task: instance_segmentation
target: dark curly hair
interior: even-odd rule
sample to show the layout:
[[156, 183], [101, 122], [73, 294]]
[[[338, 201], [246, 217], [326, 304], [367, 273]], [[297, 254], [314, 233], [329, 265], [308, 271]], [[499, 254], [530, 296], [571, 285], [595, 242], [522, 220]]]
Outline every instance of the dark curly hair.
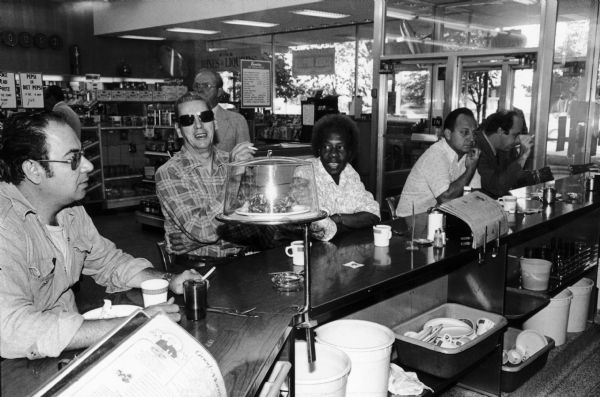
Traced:
[[[12, 116], [4, 123], [4, 127], [0, 139], [0, 181], [11, 183], [16, 185], [20, 183], [26, 178], [22, 168], [23, 161], [32, 160], [47, 160], [48, 153], [45, 130], [48, 126], [49, 122], [52, 121], [62, 124], [66, 124], [66, 121], [61, 114], [54, 112], [39, 112], [35, 113], [18, 113]], [[48, 176], [52, 175], [48, 164], [44, 162], [39, 164], [45, 169]]]
[[514, 117], [520, 117], [519, 113], [514, 110], [501, 110], [497, 112], [492, 114], [485, 119], [483, 123], [483, 130], [487, 136], [497, 132], [498, 128], [502, 130], [504, 134], [508, 135], [510, 130], [513, 126], [514, 121]]
[[322, 117], [314, 124], [312, 135], [312, 149], [315, 157], [320, 157], [320, 150], [328, 134], [334, 132], [340, 134], [347, 144], [350, 155], [348, 161], [352, 161], [358, 150], [358, 138], [359, 130], [357, 124], [348, 116], [340, 114], [330, 114]]

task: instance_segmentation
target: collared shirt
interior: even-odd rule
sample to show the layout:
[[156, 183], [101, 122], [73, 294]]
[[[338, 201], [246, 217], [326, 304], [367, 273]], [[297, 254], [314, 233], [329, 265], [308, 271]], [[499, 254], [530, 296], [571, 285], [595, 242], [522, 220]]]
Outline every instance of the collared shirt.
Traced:
[[217, 142], [215, 145], [216, 148], [223, 151], [230, 152], [238, 143], [251, 141], [250, 140], [248, 124], [245, 118], [239, 113], [227, 110], [217, 104], [212, 110], [215, 116], [215, 130]]
[[[415, 213], [421, 213], [438, 204], [435, 198], [447, 191], [451, 183], [458, 179], [466, 170], [465, 163], [466, 155], [459, 159], [457, 153], [449, 146], [445, 139], [441, 139], [428, 148], [420, 157], [413, 167], [406, 181], [396, 210], [396, 214], [403, 217], [411, 215], [413, 203]], [[480, 176], [476, 171], [468, 186], [476, 188], [481, 188]]]
[[[243, 241], [257, 236], [257, 228], [250, 225], [225, 225], [216, 219], [216, 215], [223, 213], [223, 207], [226, 178], [226, 168], [224, 164], [228, 161], [229, 153], [213, 148], [213, 163], [211, 169], [202, 167], [200, 163], [184, 145], [181, 151], [175, 154], [169, 161], [159, 168], [156, 174], [156, 183], [157, 193], [165, 218], [165, 234], [167, 241], [170, 234], [176, 232], [183, 232], [185, 236], [185, 242], [190, 248], [189, 254], [205, 256], [224, 257], [238, 254], [244, 247]], [[198, 243], [203, 245], [199, 248], [193, 249]]]
[[[373, 195], [365, 189], [359, 175], [349, 163], [340, 174], [339, 184], [336, 184], [332, 177], [323, 166], [320, 158], [312, 158], [308, 160], [312, 163], [314, 171], [317, 193], [320, 209], [327, 211], [330, 215], [337, 214], [351, 214], [359, 212], [369, 212], [380, 218], [380, 208], [378, 202], [374, 200]], [[331, 219], [326, 218], [313, 227], [313, 231], [319, 228], [323, 229], [322, 236], [316, 235], [315, 237], [326, 241], [332, 238], [338, 230], [335, 224]], [[302, 174], [308, 171], [303, 166], [303, 170], [298, 172], [298, 176], [307, 177]]]
[[96, 283], [107, 287], [107, 292], [111, 293], [129, 289], [128, 282], [141, 271], [153, 265], [145, 259], [136, 259], [116, 248], [114, 244], [100, 235], [82, 206], [67, 207], [57, 214], [58, 224], [64, 228], [69, 251], [67, 263], [64, 256], [54, 244], [45, 225], [41, 222], [35, 210], [14, 185], [0, 182], [0, 355], [5, 358], [25, 357], [32, 359], [48, 356], [56, 357], [64, 350], [84, 321], [76, 306], [72, 287], [79, 279], [82, 273], [93, 277]]

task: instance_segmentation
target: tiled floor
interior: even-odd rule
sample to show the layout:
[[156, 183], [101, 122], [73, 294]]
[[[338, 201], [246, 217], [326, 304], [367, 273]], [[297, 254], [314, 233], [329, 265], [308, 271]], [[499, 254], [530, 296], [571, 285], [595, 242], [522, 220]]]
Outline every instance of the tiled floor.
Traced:
[[[535, 376], [514, 392], [509, 394], [503, 392], [503, 396], [527, 397], [534, 396], [553, 396], [560, 397], [583, 396], [597, 396], [596, 391], [600, 389], [596, 382], [600, 383], [600, 326], [594, 325], [584, 332], [579, 334], [569, 334], [567, 343], [551, 351], [547, 365]], [[160, 264], [160, 259], [156, 243], [164, 238], [162, 231], [156, 229], [143, 227], [136, 223], [134, 213], [127, 211], [92, 216], [100, 233], [114, 242], [121, 249], [137, 257], [143, 257], [149, 260], [154, 264]], [[445, 397], [479, 397], [484, 395], [458, 387], [454, 387], [441, 395]], [[93, 280], [82, 280], [81, 290], [89, 294], [101, 294], [103, 290], [93, 287]]]

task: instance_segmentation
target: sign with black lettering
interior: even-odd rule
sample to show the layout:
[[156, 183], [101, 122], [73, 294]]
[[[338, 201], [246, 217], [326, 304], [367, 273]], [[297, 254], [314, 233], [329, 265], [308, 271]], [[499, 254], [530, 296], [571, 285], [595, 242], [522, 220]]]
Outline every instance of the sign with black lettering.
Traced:
[[272, 107], [272, 88], [271, 61], [241, 60], [241, 107], [245, 108], [264, 107]]
[[12, 109], [17, 108], [16, 94], [15, 81], [15, 74], [11, 72], [0, 72], [0, 109]]
[[44, 108], [42, 73], [20, 73], [21, 103], [22, 107], [27, 108]]
[[328, 75], [335, 74], [335, 48], [326, 48], [320, 49], [293, 51], [293, 63], [292, 70], [294, 76], [305, 75], [309, 75], [313, 76], [320, 75]]

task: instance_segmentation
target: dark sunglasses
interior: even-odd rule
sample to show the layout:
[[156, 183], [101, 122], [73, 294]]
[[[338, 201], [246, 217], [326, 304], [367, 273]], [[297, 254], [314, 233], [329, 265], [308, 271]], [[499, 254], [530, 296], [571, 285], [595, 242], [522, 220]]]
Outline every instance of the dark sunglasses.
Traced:
[[69, 160], [37, 160], [35, 161], [42, 162], [50, 162], [63, 163], [70, 164], [71, 168], [73, 171], [77, 170], [81, 163], [81, 160], [85, 153], [81, 150], [73, 153], [73, 157]]
[[193, 125], [195, 121], [195, 117], [198, 116], [201, 122], [206, 123], [214, 121], [214, 114], [211, 110], [207, 110], [195, 115], [194, 114], [180, 115], [178, 120], [181, 127], [185, 127]]

